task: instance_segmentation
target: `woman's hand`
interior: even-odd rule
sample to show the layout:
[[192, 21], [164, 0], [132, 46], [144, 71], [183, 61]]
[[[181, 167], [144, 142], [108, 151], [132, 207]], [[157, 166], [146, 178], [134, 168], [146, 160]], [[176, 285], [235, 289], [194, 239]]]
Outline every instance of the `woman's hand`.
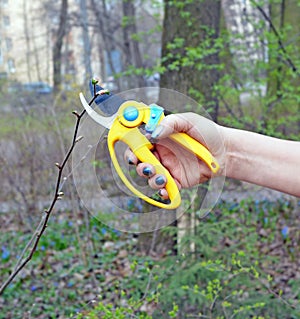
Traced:
[[[300, 197], [300, 142], [279, 139], [247, 131], [224, 127], [194, 113], [183, 113], [166, 116], [150, 137], [158, 141], [154, 153], [174, 178], [179, 188], [187, 188], [206, 181], [214, 176], [206, 164], [168, 138], [170, 134], [183, 131], [208, 148], [220, 165], [220, 169], [217, 175], [221, 175], [277, 190], [292, 195]], [[153, 189], [158, 189], [161, 197], [167, 199], [168, 195], [165, 189], [166, 177], [162, 175], [157, 175], [154, 167], [148, 163], [138, 163], [138, 158], [128, 149], [124, 155], [130, 163], [137, 165], [137, 174], [149, 178], [149, 184]]]
[[[153, 152], [162, 164], [170, 173], [176, 182], [179, 189], [186, 188], [205, 182], [212, 177], [212, 173], [208, 166], [193, 154], [183, 148], [175, 142], [168, 138], [169, 134], [180, 132], [186, 133], [205, 146], [206, 146], [219, 163], [220, 167], [218, 174], [224, 174], [225, 162], [225, 156], [222, 132], [217, 124], [199, 115], [192, 113], [184, 113], [180, 114], [173, 114], [166, 117], [155, 130], [150, 137], [156, 141], [155, 148]], [[148, 183], [153, 189], [157, 189], [160, 196], [164, 199], [168, 199], [168, 194], [164, 187], [166, 183], [166, 177], [162, 175], [157, 175], [154, 166], [148, 163], [139, 163], [135, 155], [128, 149], [125, 153], [126, 160], [131, 164], [137, 165], [136, 169], [138, 174], [143, 177], [148, 178]]]

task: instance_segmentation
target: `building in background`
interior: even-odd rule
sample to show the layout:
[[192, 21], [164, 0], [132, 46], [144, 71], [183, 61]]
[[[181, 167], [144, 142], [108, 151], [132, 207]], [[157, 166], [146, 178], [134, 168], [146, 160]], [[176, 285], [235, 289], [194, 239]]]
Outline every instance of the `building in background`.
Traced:
[[[241, 71], [246, 73], [246, 76], [251, 77], [251, 70], [249, 69], [249, 65], [254, 65], [260, 61], [267, 61], [268, 57], [268, 46], [264, 34], [266, 30], [265, 22], [259, 10], [252, 4], [250, 0], [222, 0], [222, 4], [227, 28], [231, 34], [231, 49], [236, 64]], [[260, 1], [260, 5], [264, 3], [263, 8], [266, 13], [269, 14], [268, 9], [268, 0]]]
[[[12, 17], [9, 6], [9, 0], [0, 0], [0, 73], [2, 78], [6, 78], [16, 73], [15, 61], [12, 50], [14, 46], [14, 40], [13, 33], [11, 29]], [[15, 31], [18, 32], [18, 30]]]
[[[53, 84], [53, 65], [52, 52], [59, 21], [61, 1], [44, 0], [40, 1], [16, 0], [0, 0], [0, 19], [1, 23], [0, 34], [0, 74], [11, 80], [23, 83], [34, 82], [43, 82]], [[105, 80], [112, 75], [111, 65], [115, 66], [117, 72], [123, 71], [123, 67], [127, 66], [124, 62], [124, 45], [122, 21], [122, 1], [107, 2], [106, 13], [106, 20], [103, 18], [107, 40], [111, 47], [105, 46], [101, 27], [94, 12], [87, 6], [86, 16], [82, 14], [83, 3], [85, 7], [89, 2], [85, 0], [69, 0], [67, 32], [63, 42], [62, 59], [62, 70], [63, 82], [66, 87], [71, 87], [73, 83], [83, 84], [87, 77], [87, 60], [88, 56], [93, 74], [101, 75]], [[160, 32], [146, 34], [153, 28], [157, 28], [157, 23], [161, 24], [162, 20], [153, 17], [162, 11], [162, 6], [153, 7], [149, 2], [141, 8], [137, 5], [137, 21], [139, 32], [144, 34], [145, 41], [140, 41], [141, 54], [145, 57], [143, 67], [148, 67], [154, 64], [155, 59], [159, 59], [160, 37]], [[99, 11], [102, 18], [104, 9], [99, 5]], [[88, 21], [88, 32], [83, 31]], [[107, 62], [110, 55], [112, 64]], [[87, 50], [87, 42], [91, 47]]]
[[[53, 79], [52, 52], [52, 46], [55, 34], [55, 30], [58, 26], [59, 8], [60, 3], [54, 4], [50, 6], [46, 1], [8, 0], [0, 0], [0, 19], [1, 23], [0, 34], [0, 72], [1, 76], [11, 80], [23, 83], [43, 82], [52, 84]], [[81, 71], [83, 67], [82, 55], [83, 45], [82, 36], [80, 28], [68, 26], [67, 34], [64, 40], [62, 59], [62, 72], [66, 79], [67, 84], [71, 78], [74, 83], [81, 83], [83, 75]], [[78, 1], [74, 0], [69, 0], [69, 10], [78, 11]]]
[[[44, 0], [40, 1], [16, 0], [0, 0], [0, 76], [23, 83], [34, 82], [43, 82], [53, 84], [53, 65], [52, 52], [56, 31], [58, 27], [61, 1]], [[106, 8], [111, 24], [111, 30], [104, 31], [110, 36], [109, 41], [112, 46], [108, 49], [104, 45], [103, 36], [100, 31], [100, 26], [92, 11], [87, 7], [85, 15], [82, 15], [83, 2], [87, 6], [88, 1], [84, 0], [69, 0], [69, 7], [67, 31], [64, 40], [62, 56], [62, 74], [65, 87], [71, 87], [72, 83], [81, 84], [88, 78], [86, 60], [90, 60], [90, 68], [94, 74], [102, 75], [105, 80], [113, 74], [112, 65], [117, 73], [127, 66], [123, 50], [127, 43], [122, 37], [122, 23], [127, 20], [122, 18], [122, 1], [109, 2], [110, 6]], [[251, 70], [249, 70], [249, 59], [255, 64], [258, 60], [266, 61], [268, 53], [266, 44], [261, 41], [264, 29], [258, 27], [262, 21], [260, 14], [251, 4], [250, 0], [222, 0], [223, 8], [227, 26], [232, 35], [232, 50], [235, 61], [241, 71], [241, 76], [251, 80]], [[139, 43], [143, 60], [143, 68], [151, 67], [160, 56], [160, 33], [152, 33], [150, 28], [154, 28], [163, 21], [154, 19], [158, 12], [162, 13], [163, 7], [153, 8], [149, 2], [140, 7], [136, 6], [138, 30], [144, 37]], [[84, 25], [89, 23], [88, 31], [84, 33]], [[247, 65], [247, 69], [243, 70], [243, 65]], [[109, 64], [108, 57], [112, 58]], [[87, 43], [89, 43], [89, 47], [87, 51]], [[142, 36], [138, 34], [136, 38]]]
[[0, 10], [1, 27], [0, 32], [2, 57], [0, 67], [2, 72], [6, 73], [8, 79], [20, 82], [50, 81], [51, 77], [51, 72], [49, 68], [50, 64], [50, 44], [48, 40], [47, 27], [39, 17], [40, 7], [39, 3], [35, 1], [11, 0], [0, 0]]

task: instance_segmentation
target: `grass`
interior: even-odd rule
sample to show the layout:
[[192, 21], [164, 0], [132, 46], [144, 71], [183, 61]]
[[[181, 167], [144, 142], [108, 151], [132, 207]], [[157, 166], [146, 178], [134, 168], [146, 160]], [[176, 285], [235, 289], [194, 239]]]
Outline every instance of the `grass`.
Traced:
[[[67, 316], [84, 306], [86, 302], [98, 294], [91, 289], [94, 285], [91, 274], [92, 268], [103, 262], [107, 265], [112, 263], [117, 251], [100, 252], [102, 247], [97, 247], [98, 253], [89, 256], [87, 261], [86, 252], [82, 253], [81, 248], [87, 249], [85, 236], [88, 234], [83, 223], [73, 220], [69, 213], [62, 216], [52, 218], [45, 235], [41, 240], [38, 250], [28, 268], [24, 270], [16, 281], [10, 285], [3, 297], [6, 310], [0, 314], [0, 318], [21, 318], [26, 313], [30, 313], [33, 318], [46, 318], [45, 313], [51, 318], [56, 318], [57, 314]], [[1, 278], [7, 277], [9, 271], [13, 266], [20, 251], [31, 235], [30, 233], [24, 234], [20, 231], [12, 230], [1, 236], [2, 257], [1, 264]], [[105, 240], [116, 239], [116, 235], [91, 221], [92, 233], [92, 241], [99, 244]], [[103, 274], [95, 275], [100, 282]], [[18, 307], [13, 306], [17, 300]]]
[[[244, 298], [237, 300], [227, 298], [227, 313], [238, 311], [235, 318], [248, 318], [245, 314], [266, 315], [262, 318], [280, 318], [273, 315], [277, 313], [282, 318], [298, 318], [293, 315], [293, 309], [286, 306], [279, 298], [285, 298], [295, 305], [300, 295], [297, 263], [299, 259], [299, 224], [291, 212], [299, 207], [292, 207], [290, 203], [282, 201], [276, 203], [264, 202], [257, 202], [249, 200], [238, 205], [221, 203], [216, 207], [213, 215], [198, 227], [195, 237], [186, 237], [187, 247], [191, 240], [196, 242], [197, 252], [193, 253], [186, 251], [186, 255], [175, 256], [148, 256], [139, 250], [135, 236], [109, 229], [94, 219], [89, 218], [87, 223], [84, 214], [80, 215], [80, 219], [75, 219], [71, 212], [57, 212], [52, 218], [45, 235], [41, 240], [37, 253], [29, 265], [8, 288], [0, 299], [0, 319], [19, 318], [70, 318], [78, 312], [78, 318], [108, 318], [171, 318], [170, 312], [174, 315], [174, 303], [179, 307], [173, 318], [185, 318], [183, 312], [195, 313], [200, 310], [208, 313], [208, 307], [211, 303], [208, 292], [209, 286], [218, 279], [223, 291], [229, 296], [242, 289]], [[31, 236], [30, 232], [22, 232], [22, 225], [18, 225], [17, 219], [13, 219], [6, 229], [1, 229], [0, 245], [1, 251], [0, 277], [6, 279], [22, 249]], [[255, 267], [262, 281], [266, 281], [277, 294], [272, 294], [262, 286], [258, 279], [254, 279], [256, 270], [249, 276], [251, 265]], [[219, 313], [226, 296], [220, 293], [215, 311]], [[283, 231], [285, 226], [289, 228], [288, 235]], [[265, 304], [256, 305], [260, 301]], [[0, 215], [2, 221], [6, 218]], [[289, 315], [283, 316], [284, 311]]]
[[[258, 201], [250, 199], [239, 202], [220, 202], [210, 216], [182, 239], [177, 255], [171, 250], [161, 253], [157, 247], [149, 254], [142, 250], [138, 238], [131, 234], [121, 233], [108, 228], [82, 211], [78, 214], [68, 211], [55, 211], [33, 259], [0, 298], [0, 319], [47, 318], [176, 318], [180, 319], [208, 317], [213, 318], [270, 318], [297, 319], [300, 312], [299, 303], [300, 293], [299, 289], [300, 225], [299, 217], [300, 203], [282, 200], [271, 202], [267, 200]], [[25, 245], [33, 234], [16, 212], [0, 213], [0, 277], [2, 282], [8, 277]], [[56, 133], [53, 115], [41, 108], [31, 108], [28, 113], [5, 113], [0, 119], [0, 137], [4, 140], [11, 137], [15, 142], [26, 133], [44, 135]], [[70, 129], [74, 121], [68, 105], [57, 109], [60, 128]], [[27, 212], [28, 223], [33, 226], [38, 223], [40, 216]], [[20, 138], [19, 151], [24, 147], [23, 160], [27, 153], [30, 163], [32, 157], [27, 150], [27, 146]], [[173, 226], [162, 231], [170, 236], [177, 231]], [[52, 164], [56, 162], [41, 153], [41, 162], [49, 160]], [[37, 172], [38, 164], [35, 156], [33, 171]], [[153, 240], [156, 234], [150, 234], [149, 243]], [[195, 249], [190, 251], [191, 243], [195, 244]], [[36, 179], [42, 181], [42, 175], [37, 175]], [[19, 174], [28, 172], [24, 168]], [[47, 185], [52, 184], [45, 178]], [[96, 168], [101, 164], [95, 163]], [[29, 167], [26, 163], [22, 167]]]

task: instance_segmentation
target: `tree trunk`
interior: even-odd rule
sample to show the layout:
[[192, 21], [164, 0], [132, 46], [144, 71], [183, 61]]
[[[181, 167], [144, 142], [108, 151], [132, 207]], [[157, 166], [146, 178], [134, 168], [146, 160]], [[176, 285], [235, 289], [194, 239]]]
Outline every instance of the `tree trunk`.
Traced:
[[219, 63], [219, 53], [215, 45], [215, 41], [219, 36], [221, 13], [221, 2], [218, 0], [210, 1], [212, 0], [195, 1], [182, 7], [182, 2], [178, 1], [165, 0], [165, 15], [163, 27], [162, 48], [162, 64], [166, 71], [161, 75], [161, 87], [173, 89], [190, 96], [200, 102], [204, 104], [206, 108], [210, 107], [213, 120], [217, 120], [219, 103], [217, 96], [214, 95], [214, 86], [218, 81], [220, 76], [217, 66]]
[[[125, 18], [126, 24], [123, 28], [123, 38], [125, 50], [125, 60], [126, 66], [130, 65], [134, 65], [134, 67], [139, 69], [143, 67], [143, 63], [138, 41], [131, 37], [138, 32], [136, 22], [136, 14], [133, 0], [123, 0], [122, 4], [123, 10], [123, 18]], [[134, 82], [130, 84], [136, 87], [136, 83], [138, 87], [144, 87], [145, 83], [144, 79], [142, 75], [136, 75], [135, 77], [137, 80], [135, 84]]]
[[[103, 42], [104, 49], [100, 50], [103, 51], [107, 53], [107, 61], [113, 75], [116, 72], [115, 69], [112, 59], [111, 53], [114, 48], [115, 44], [113, 43], [113, 39], [112, 39], [108, 36], [113, 33], [110, 24], [109, 15], [107, 11], [106, 10], [106, 4], [105, 0], [102, 0], [102, 8], [100, 9], [97, 1], [95, 0], [91, 0], [91, 2], [93, 9], [98, 25], [100, 34], [101, 34]], [[104, 73], [104, 66], [102, 66], [103, 73], [101, 75], [102, 81], [103, 79], [102, 77], [107, 73], [106, 69]], [[120, 89], [120, 85], [119, 80], [116, 80], [117, 85], [119, 90]], [[105, 60], [103, 56], [102, 58], [103, 64]]]
[[61, 70], [62, 58], [62, 53], [63, 41], [66, 34], [67, 26], [68, 3], [68, 0], [62, 0], [61, 3], [59, 26], [56, 35], [53, 47], [53, 76], [54, 92], [58, 92], [61, 86], [62, 80]]
[[[33, 39], [32, 37], [33, 47], [34, 58], [35, 60], [36, 72], [38, 81], [42, 81], [42, 77], [40, 65], [39, 51], [36, 42], [36, 35], [34, 35]], [[31, 23], [31, 28], [33, 31], [35, 27], [34, 24], [34, 20], [32, 20]]]
[[31, 70], [30, 55], [31, 57], [31, 47], [29, 30], [27, 12], [27, 8], [26, 4], [27, 4], [26, 0], [23, 0], [23, 6], [24, 24], [24, 29], [26, 44], [26, 61], [27, 73], [28, 81], [30, 82], [32, 81]]
[[91, 47], [89, 34], [88, 25], [88, 16], [86, 0], [80, 0], [80, 14], [82, 30], [82, 34], [84, 46], [83, 50], [85, 71], [85, 79], [83, 80], [87, 81], [92, 77], [91, 56]]
[[[172, 89], [189, 96], [202, 103], [206, 108], [211, 107], [210, 113], [213, 120], [217, 121], [219, 104], [217, 95], [215, 94], [214, 87], [217, 83], [220, 77], [218, 69], [219, 61], [219, 53], [215, 44], [219, 34], [221, 19], [221, 2], [218, 0], [210, 0], [194, 1], [183, 6], [182, 1], [172, 0], [165, 0], [165, 13], [163, 26], [162, 47], [162, 65], [165, 71], [161, 76], [160, 87], [165, 88]], [[181, 250], [181, 237], [189, 232], [192, 234], [196, 226], [196, 221], [194, 211], [190, 214], [186, 213], [179, 219], [175, 225], [178, 229], [177, 238], [173, 238], [173, 243], [177, 242], [177, 249]], [[203, 198], [203, 189], [199, 188], [198, 198]], [[192, 242], [189, 250], [194, 251], [195, 247]], [[163, 100], [162, 95], [159, 100]]]

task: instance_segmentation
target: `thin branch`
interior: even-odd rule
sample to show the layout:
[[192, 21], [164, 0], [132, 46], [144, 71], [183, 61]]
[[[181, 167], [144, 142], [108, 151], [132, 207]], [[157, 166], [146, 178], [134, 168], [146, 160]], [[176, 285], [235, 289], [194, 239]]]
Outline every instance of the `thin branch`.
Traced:
[[213, 311], [215, 307], [217, 299], [218, 299], [219, 295], [220, 290], [221, 291], [220, 288], [217, 292], [213, 301], [209, 308], [210, 318], [213, 318]]
[[[58, 200], [60, 200], [63, 195], [60, 189], [63, 171], [73, 151], [76, 144], [80, 139], [77, 137], [79, 128], [80, 121], [86, 112], [84, 109], [80, 114], [75, 111], [73, 113], [77, 119], [75, 125], [73, 137], [71, 145], [63, 160], [61, 164], [57, 163], [55, 164], [58, 168], [58, 172], [55, 189], [52, 201], [48, 209], [45, 210], [41, 220], [34, 233], [32, 237], [24, 248], [22, 253], [17, 263], [12, 272], [5, 282], [1, 285], [0, 290], [0, 295], [2, 295], [8, 286], [25, 266], [29, 263], [36, 251], [40, 240], [46, 229], [48, 224], [49, 219]], [[90, 106], [94, 101], [98, 95], [106, 94], [108, 91], [100, 91], [95, 94], [89, 104]], [[30, 246], [32, 246], [27, 257], [23, 258], [28, 250]]]
[[26, 245], [22, 251], [22, 252], [19, 257], [18, 261], [15, 266], [14, 269], [14, 271], [16, 271], [20, 265], [26, 253], [29, 249], [32, 244], [33, 243], [36, 236], [40, 230], [42, 226], [44, 221], [45, 215], [43, 215], [41, 220], [39, 224], [33, 234], [31, 238]]
[[221, 96], [220, 99], [224, 104], [225, 107], [227, 111], [232, 117], [233, 118], [239, 123], [244, 124], [242, 125], [247, 125], [250, 129], [255, 130], [256, 128], [255, 126], [242, 119], [237, 116], [228, 104], [226, 100], [225, 100], [223, 96]]
[[265, 282], [264, 281], [264, 280], [260, 278], [256, 278], [251, 274], [250, 274], [253, 279], [258, 279], [259, 283], [268, 290], [268, 292], [278, 299], [282, 301], [284, 304], [293, 309], [297, 309], [297, 306], [295, 304], [291, 303], [284, 298], [270, 287], [270, 285]]
[[299, 71], [289, 56], [282, 42], [281, 37], [279, 33], [276, 28], [271, 19], [267, 14], [263, 8], [255, 1], [251, 1], [254, 5], [257, 8], [264, 18], [268, 23], [271, 29], [275, 35], [277, 39], [277, 42], [282, 52], [284, 53], [286, 61], [293, 71], [294, 72], [298, 75], [300, 75], [299, 72]]

